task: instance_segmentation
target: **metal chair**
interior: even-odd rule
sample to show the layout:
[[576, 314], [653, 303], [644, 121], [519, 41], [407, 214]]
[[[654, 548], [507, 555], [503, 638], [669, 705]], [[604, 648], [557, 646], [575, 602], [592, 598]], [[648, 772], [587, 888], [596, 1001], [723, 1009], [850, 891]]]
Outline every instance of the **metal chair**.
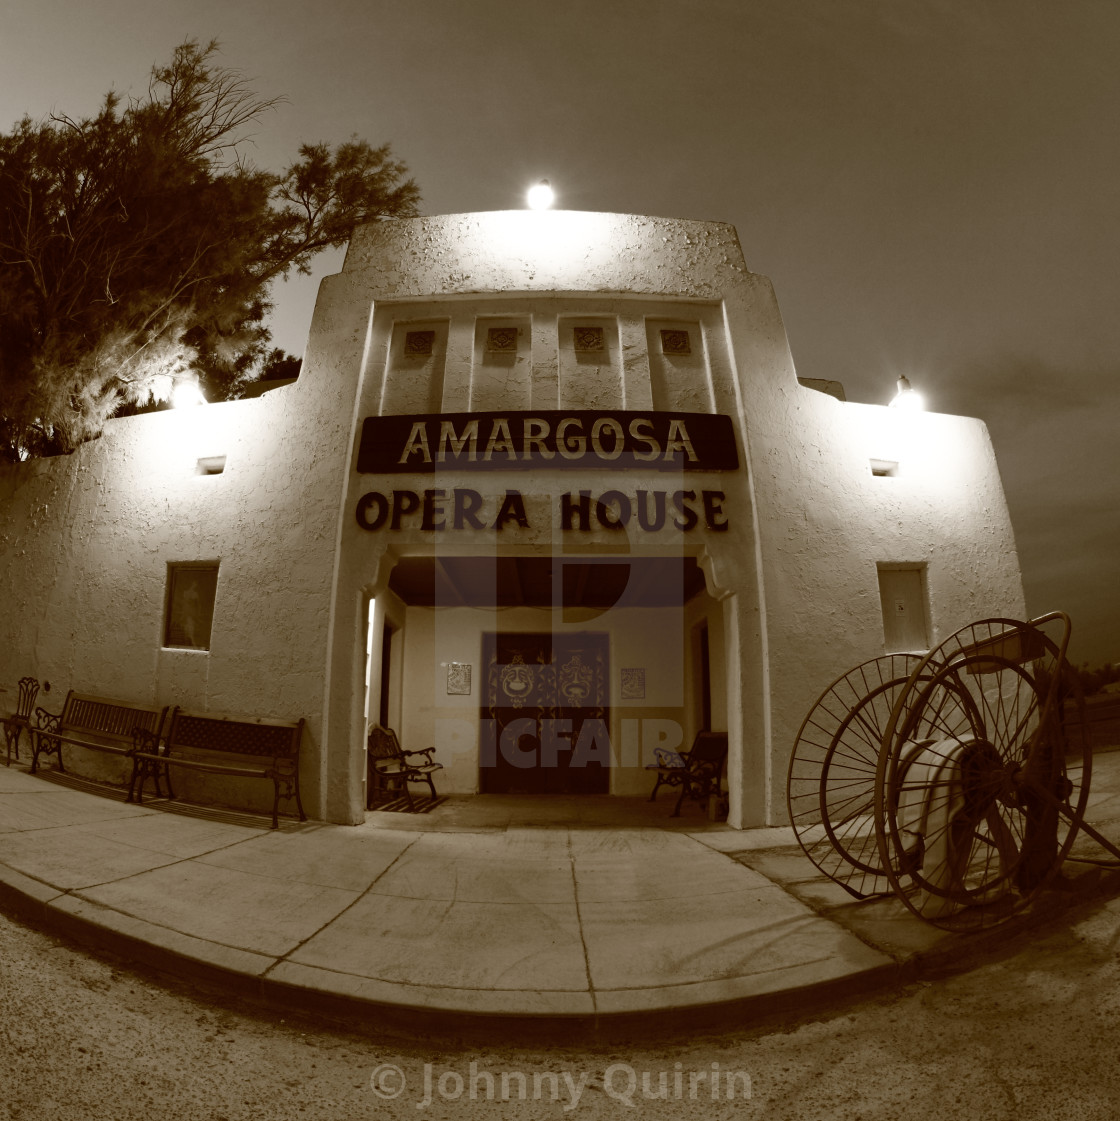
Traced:
[[38, 680], [30, 676], [25, 676], [18, 682], [18, 698], [16, 711], [3, 720], [7, 754], [6, 765], [10, 766], [13, 753], [19, 760], [19, 741], [24, 730], [30, 731], [30, 720], [32, 709], [40, 688]]
[[[368, 771], [367, 788], [367, 809], [371, 808], [375, 790], [388, 789], [395, 784], [406, 798], [411, 812], [415, 807], [409, 787], [409, 782], [427, 782], [433, 803], [437, 797], [432, 775], [444, 766], [431, 758], [435, 747], [417, 751], [403, 751], [394, 730], [375, 724], [370, 728], [368, 739], [367, 760]], [[408, 757], [417, 757], [419, 761], [412, 763]]]
[[690, 751], [681, 753], [657, 751], [658, 761], [645, 769], [657, 771], [657, 779], [649, 800], [654, 801], [660, 785], [680, 786], [680, 794], [671, 816], [679, 816], [685, 797], [700, 802], [720, 794], [724, 765], [728, 750], [728, 734], [702, 731], [697, 734]]

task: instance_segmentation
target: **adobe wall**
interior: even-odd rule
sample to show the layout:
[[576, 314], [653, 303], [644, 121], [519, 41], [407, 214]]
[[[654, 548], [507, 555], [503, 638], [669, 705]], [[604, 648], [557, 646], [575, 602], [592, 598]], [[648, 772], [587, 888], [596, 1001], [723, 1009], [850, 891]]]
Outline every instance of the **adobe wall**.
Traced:
[[[560, 408], [692, 409], [734, 417], [741, 460], [739, 471], [688, 478], [688, 484], [723, 492], [726, 531], [630, 535], [628, 548], [692, 552], [702, 558], [713, 594], [723, 600], [722, 658], [731, 669], [725, 685], [731, 744], [732, 822], [757, 825], [784, 817], [785, 764], [797, 726], [818, 692], [836, 675], [885, 649], [877, 580], [879, 564], [925, 564], [931, 641], [978, 615], [1023, 614], [1023, 600], [1013, 537], [987, 432], [977, 421], [846, 404], [798, 385], [774, 294], [767, 280], [749, 272], [730, 226], [618, 215], [516, 212], [450, 216], [366, 227], [355, 236], [342, 274], [326, 282], [320, 307], [340, 324], [374, 303], [363, 358], [359, 416], [509, 410], [513, 414]], [[584, 536], [557, 528], [557, 495], [612, 486], [630, 492], [659, 486], [653, 475], [556, 472], [538, 461], [529, 472], [486, 475], [486, 487], [523, 489], [532, 529], [493, 531], [424, 532], [416, 526], [370, 532], [355, 518], [343, 518], [339, 595], [332, 665], [354, 664], [361, 600], [382, 585], [393, 557], [412, 551], [578, 551], [618, 545], [618, 538], [595, 527]], [[598, 315], [618, 347], [604, 364], [579, 375], [562, 343], [564, 325]], [[654, 324], [696, 326], [705, 343], [701, 364], [669, 367], [654, 350]], [[500, 377], [480, 349], [481, 323], [513, 324], [529, 343]], [[441, 353], [411, 372], [396, 342], [403, 328], [436, 326]], [[443, 466], [434, 484], [431, 476], [393, 476], [392, 486], [413, 492], [478, 486], [480, 476]], [[347, 500], [351, 509], [385, 481], [352, 474]], [[872, 477], [872, 458], [899, 461], [896, 478]], [[352, 688], [345, 683], [331, 720], [344, 727]]]
[[[833, 677], [885, 649], [877, 565], [924, 564], [931, 642], [976, 617], [1024, 613], [1014, 542], [990, 441], [980, 421], [845, 403], [799, 385], [772, 287], [747, 269], [733, 228], [722, 224], [604, 214], [512, 212], [375, 223], [356, 232], [341, 273], [322, 282], [300, 379], [258, 399], [118, 420], [72, 456], [0, 468], [0, 579], [8, 593], [0, 619], [0, 683], [31, 673], [53, 686], [39, 702], [58, 709], [67, 689], [218, 712], [308, 719], [303, 760], [304, 803], [312, 815], [336, 822], [361, 821], [366, 711], [366, 620], [373, 595], [407, 625], [412, 611], [384, 595], [391, 565], [408, 554], [590, 555], [600, 552], [696, 557], [716, 603], [709, 632], [727, 672], [713, 682], [713, 703], [730, 734], [731, 824], [758, 825], [783, 820], [786, 759], [804, 712]], [[573, 411], [722, 415], [732, 419], [739, 469], [661, 472], [635, 461], [623, 470], [592, 460], [562, 469], [537, 459], [482, 473], [454, 463], [381, 477], [355, 469], [366, 419], [427, 414], [530, 414]], [[718, 525], [706, 525], [699, 498], [697, 525], [646, 530], [560, 524], [562, 495], [609, 490], [720, 493]], [[208, 653], [161, 648], [167, 563], [220, 559], [212, 648]], [[358, 519], [365, 494], [475, 489], [489, 502], [486, 524], [424, 528], [420, 512], [374, 529]], [[406, 732], [439, 740], [439, 701], [425, 709], [399, 674], [392, 716]], [[582, 361], [563, 343], [574, 321], [601, 323], [608, 343], [602, 361]], [[511, 362], [494, 363], [481, 348], [487, 323], [512, 325], [526, 342]], [[420, 325], [444, 332], [431, 359], [405, 359], [398, 347], [403, 330]], [[670, 361], [656, 347], [659, 329], [684, 326], [702, 345]], [[494, 504], [507, 489], [521, 492], [528, 524], [494, 528]], [[465, 787], [472, 766], [461, 718], [453, 713], [456, 759], [449, 780]], [[222, 475], [196, 476], [198, 458], [227, 455]], [[898, 461], [897, 478], [873, 477], [871, 459]], [[416, 651], [426, 642], [419, 622], [410, 637]]]
[[[5, 513], [0, 539], [0, 581], [7, 591], [0, 617], [0, 681], [13, 683], [26, 673], [51, 684], [37, 704], [59, 712], [69, 689], [145, 704], [177, 704], [189, 710], [307, 721], [300, 766], [305, 805], [320, 816], [322, 679], [341, 478], [347, 466], [349, 410], [310, 378], [256, 399], [143, 415], [110, 422], [103, 436], [81, 446], [73, 454], [0, 468], [0, 505]], [[207, 651], [162, 647], [168, 563], [196, 560], [220, 561], [211, 648]], [[95, 777], [120, 778], [125, 764], [108, 756], [70, 750], [66, 768]], [[219, 475], [197, 475], [198, 458], [226, 455], [226, 469]], [[254, 805], [271, 805], [271, 786], [260, 783], [244, 784]], [[185, 790], [198, 782], [192, 775], [182, 783]]]

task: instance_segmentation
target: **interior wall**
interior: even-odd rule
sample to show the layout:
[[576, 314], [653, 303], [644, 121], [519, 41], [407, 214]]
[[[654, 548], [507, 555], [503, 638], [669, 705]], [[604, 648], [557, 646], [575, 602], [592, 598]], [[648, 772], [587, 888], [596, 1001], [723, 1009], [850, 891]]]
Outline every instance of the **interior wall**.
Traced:
[[[482, 663], [482, 635], [488, 632], [555, 633], [601, 632], [609, 635], [610, 665], [610, 731], [612, 750], [611, 794], [646, 795], [652, 784], [644, 765], [652, 762], [657, 745], [673, 749], [688, 745], [693, 734], [685, 614], [680, 608], [616, 608], [600, 613], [586, 611], [566, 620], [550, 608], [446, 608], [408, 607], [403, 637], [402, 744], [413, 750], [435, 745], [438, 759], [444, 766], [439, 788], [449, 793], [473, 793], [479, 790], [479, 740], [480, 710], [486, 698], [486, 668]], [[471, 665], [471, 694], [447, 695], [447, 666], [451, 661]], [[644, 670], [644, 696], [623, 696], [623, 670]], [[637, 692], [634, 674], [628, 673], [631, 691]]]

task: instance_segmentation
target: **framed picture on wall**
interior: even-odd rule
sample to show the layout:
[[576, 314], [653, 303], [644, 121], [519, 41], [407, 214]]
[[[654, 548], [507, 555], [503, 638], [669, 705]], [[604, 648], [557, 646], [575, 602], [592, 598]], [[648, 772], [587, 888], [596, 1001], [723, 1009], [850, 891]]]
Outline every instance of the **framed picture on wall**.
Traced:
[[464, 663], [448, 663], [447, 670], [447, 684], [446, 691], [448, 695], [471, 695], [472, 665]]
[[623, 700], [638, 700], [645, 699], [646, 693], [645, 668], [641, 667], [621, 668], [621, 696]]

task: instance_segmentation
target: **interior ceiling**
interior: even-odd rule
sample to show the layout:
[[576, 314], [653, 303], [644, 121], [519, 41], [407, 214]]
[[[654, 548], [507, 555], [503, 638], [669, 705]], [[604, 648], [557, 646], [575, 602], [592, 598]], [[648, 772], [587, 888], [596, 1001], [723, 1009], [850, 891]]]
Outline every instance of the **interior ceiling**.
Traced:
[[657, 607], [680, 606], [705, 588], [704, 574], [694, 558], [628, 558], [566, 560], [561, 557], [410, 557], [398, 560], [389, 579], [389, 588], [409, 606], [427, 606], [608, 608], [614, 606]]

